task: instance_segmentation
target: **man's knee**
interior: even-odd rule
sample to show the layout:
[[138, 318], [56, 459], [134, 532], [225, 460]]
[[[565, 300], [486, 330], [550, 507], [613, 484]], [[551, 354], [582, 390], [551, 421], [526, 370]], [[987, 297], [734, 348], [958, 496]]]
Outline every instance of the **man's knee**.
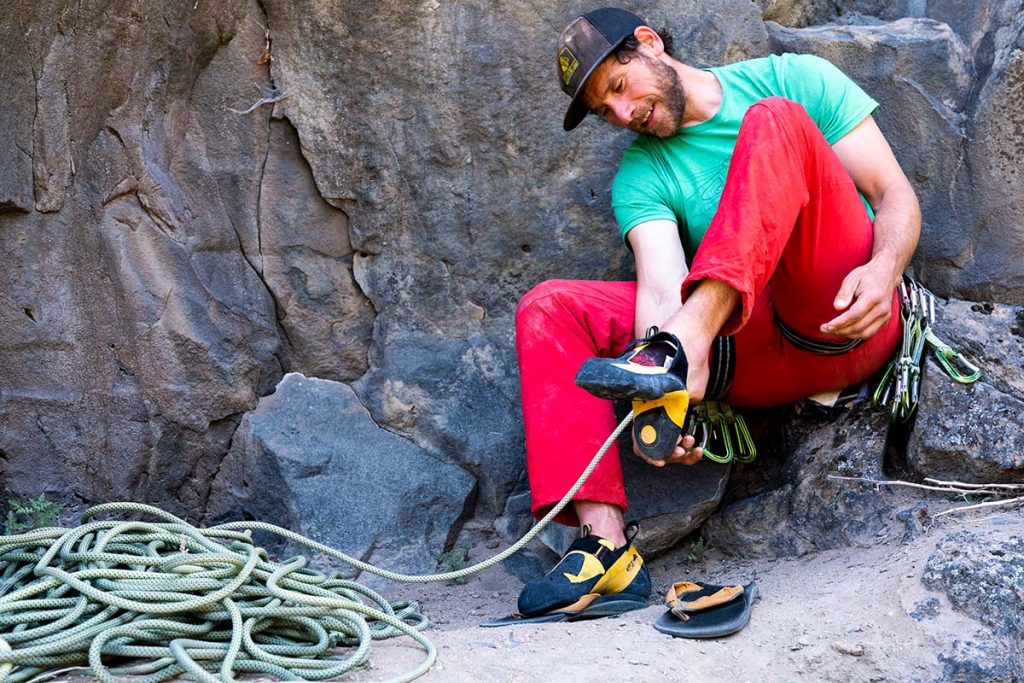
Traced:
[[802, 123], [806, 120], [813, 123], [804, 107], [798, 103], [780, 96], [772, 96], [758, 101], [749, 107], [743, 118], [743, 124], [760, 122], [768, 118], [772, 120], [797, 121]]
[[551, 279], [540, 283], [527, 292], [519, 301], [516, 312], [516, 317], [535, 311], [540, 307], [551, 303], [552, 299], [557, 300], [566, 289], [571, 281], [562, 279]]

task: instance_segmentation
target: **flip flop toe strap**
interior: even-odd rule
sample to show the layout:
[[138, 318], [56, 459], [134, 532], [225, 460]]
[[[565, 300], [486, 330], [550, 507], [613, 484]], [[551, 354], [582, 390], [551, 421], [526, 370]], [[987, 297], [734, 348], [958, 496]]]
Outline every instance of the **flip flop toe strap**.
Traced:
[[734, 601], [744, 593], [743, 585], [725, 586], [718, 586], [689, 582], [676, 582], [671, 585], [665, 597], [665, 603], [673, 615], [683, 621], [688, 621], [690, 614], [705, 610]]

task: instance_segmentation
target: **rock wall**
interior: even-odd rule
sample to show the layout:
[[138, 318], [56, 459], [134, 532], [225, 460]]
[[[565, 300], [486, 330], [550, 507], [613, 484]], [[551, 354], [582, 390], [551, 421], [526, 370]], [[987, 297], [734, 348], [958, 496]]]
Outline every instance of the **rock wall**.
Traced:
[[[289, 371], [349, 385], [380, 431], [405, 440], [441, 468], [458, 467], [476, 482], [457, 489], [473, 515], [490, 524], [525, 487], [512, 316], [518, 297], [544, 278], [629, 278], [631, 259], [619, 243], [608, 203], [615, 161], [631, 135], [592, 121], [571, 136], [560, 131], [565, 98], [553, 84], [552, 48], [560, 27], [590, 5], [573, 1], [542, 5], [484, 2], [353, 3], [342, 0], [198, 0], [191, 2], [13, 0], [0, 6], [0, 57], [8, 93], [0, 117], [0, 254], [0, 482], [6, 496], [46, 495], [69, 505], [131, 497], [194, 516], [236, 510], [227, 492], [236, 429]], [[922, 199], [926, 221], [915, 269], [940, 294], [1024, 304], [1024, 234], [1016, 218], [1024, 206], [1024, 175], [1017, 170], [1024, 134], [1018, 107], [1024, 75], [1024, 14], [1019, 0], [874, 2], [704, 0], [665, 4], [643, 0], [631, 8], [675, 32], [682, 59], [709, 65], [794, 49], [821, 53], [849, 71], [882, 104], [879, 119]]]

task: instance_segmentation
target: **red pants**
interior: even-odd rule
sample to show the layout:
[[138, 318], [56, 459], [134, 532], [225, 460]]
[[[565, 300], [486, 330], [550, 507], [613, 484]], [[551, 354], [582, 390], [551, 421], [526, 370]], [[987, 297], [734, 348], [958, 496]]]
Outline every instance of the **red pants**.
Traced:
[[[839, 389], [867, 379], [891, 357], [901, 340], [900, 306], [894, 292], [892, 320], [882, 330], [846, 354], [827, 356], [798, 349], [782, 337], [775, 316], [804, 338], [833, 342], [846, 340], [821, 334], [818, 326], [838, 315], [832, 303], [846, 274], [870, 259], [873, 241], [872, 224], [853, 182], [818, 129], [799, 104], [771, 97], [752, 106], [744, 117], [718, 209], [696, 254], [681, 292], [682, 299], [698, 280], [713, 279], [728, 283], [740, 293], [742, 302], [720, 333], [735, 338], [736, 366], [733, 382], [724, 400], [737, 407], [763, 407], [783, 404], [818, 392]], [[540, 518], [563, 496], [616, 425], [612, 403], [589, 394], [574, 385], [575, 374], [587, 357], [618, 355], [634, 335], [636, 283], [552, 280], [540, 284], [522, 298], [515, 317], [532, 512]], [[613, 447], [575, 499], [609, 503], [625, 509], [627, 505], [617, 449]], [[564, 524], [579, 524], [571, 505], [557, 519]]]

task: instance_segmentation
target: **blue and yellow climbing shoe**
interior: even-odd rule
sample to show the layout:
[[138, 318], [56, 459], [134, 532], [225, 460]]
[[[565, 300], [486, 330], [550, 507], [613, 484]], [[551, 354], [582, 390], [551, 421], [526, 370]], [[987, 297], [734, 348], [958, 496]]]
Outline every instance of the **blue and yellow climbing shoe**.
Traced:
[[620, 356], [613, 358], [594, 357], [584, 362], [575, 379], [576, 384], [597, 397], [613, 400], [658, 399], [670, 393], [685, 390], [688, 364], [681, 344], [675, 335], [652, 328], [646, 337], [632, 341]]
[[624, 353], [616, 358], [591, 358], [584, 363], [576, 377], [576, 384], [598, 397], [615, 400], [630, 398], [634, 412], [633, 439], [638, 449], [649, 458], [663, 460], [672, 454], [686, 425], [689, 397], [685, 384], [688, 367], [686, 356], [676, 335], [652, 328], [647, 337], [631, 342]]
[[587, 526], [582, 527], [582, 536], [575, 541], [554, 568], [543, 577], [526, 584], [519, 597], [517, 614], [483, 623], [481, 626], [499, 626], [517, 624], [584, 620], [616, 615], [646, 607], [652, 586], [649, 574], [642, 558], [632, 543], [638, 530], [636, 523], [626, 527], [626, 543], [618, 550], [611, 541], [592, 534]]

